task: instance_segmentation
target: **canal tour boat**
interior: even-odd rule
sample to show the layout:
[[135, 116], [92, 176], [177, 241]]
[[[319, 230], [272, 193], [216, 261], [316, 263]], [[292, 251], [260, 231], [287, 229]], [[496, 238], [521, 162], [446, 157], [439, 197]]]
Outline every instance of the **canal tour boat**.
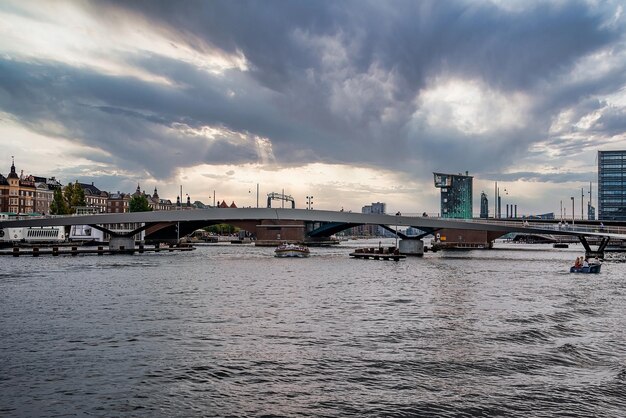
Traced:
[[285, 243], [278, 246], [275, 250], [275, 257], [296, 257], [301, 258], [310, 256], [310, 251], [308, 247], [304, 245], [289, 244]]
[[589, 264], [591, 265], [578, 267], [572, 266], [570, 269], [570, 273], [599, 273], [601, 268], [601, 264]]

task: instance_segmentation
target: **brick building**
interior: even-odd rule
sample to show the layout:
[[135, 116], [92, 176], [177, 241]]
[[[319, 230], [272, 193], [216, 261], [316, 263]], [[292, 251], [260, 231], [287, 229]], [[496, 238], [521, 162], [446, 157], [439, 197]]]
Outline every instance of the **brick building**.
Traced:
[[91, 184], [79, 183], [77, 184], [83, 189], [85, 196], [85, 205], [89, 208], [91, 208], [94, 213], [106, 213], [108, 208], [107, 202], [109, 197], [109, 193], [102, 191], [92, 183]]
[[26, 178], [17, 175], [15, 165], [13, 159], [9, 174], [5, 177], [0, 178], [0, 211], [5, 212], [30, 214], [34, 212], [35, 206], [36, 190], [34, 182]]

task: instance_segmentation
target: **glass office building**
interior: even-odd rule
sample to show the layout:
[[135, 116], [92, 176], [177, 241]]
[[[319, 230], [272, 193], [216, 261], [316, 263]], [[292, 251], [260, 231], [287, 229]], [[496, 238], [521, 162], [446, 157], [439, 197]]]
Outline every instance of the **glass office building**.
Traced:
[[485, 192], [481, 192], [480, 214], [480, 218], [487, 219], [489, 215], [489, 211], [488, 200], [487, 196]]
[[626, 220], [626, 151], [598, 151], [598, 220]]
[[434, 173], [434, 183], [436, 187], [441, 189], [441, 217], [446, 218], [451, 218], [472, 219], [472, 198], [473, 176], [466, 175], [458, 174], [458, 175], [439, 173]]

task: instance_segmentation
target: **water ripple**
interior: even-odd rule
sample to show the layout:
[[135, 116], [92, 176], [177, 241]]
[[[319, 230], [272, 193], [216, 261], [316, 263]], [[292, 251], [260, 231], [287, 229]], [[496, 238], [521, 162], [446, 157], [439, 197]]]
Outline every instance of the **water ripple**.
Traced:
[[[619, 417], [626, 408], [626, 299], [626, 263], [608, 263], [600, 276], [583, 279], [562, 273], [576, 252], [506, 246], [495, 251], [431, 254], [397, 263], [365, 262], [348, 258], [349, 248], [316, 249], [309, 260], [275, 260], [271, 248], [205, 246], [189, 253], [116, 257], [5, 259], [0, 274], [0, 415], [5, 416], [236, 416], [415, 417], [530, 416]], [[537, 264], [537, 271], [519, 271], [517, 265]]]

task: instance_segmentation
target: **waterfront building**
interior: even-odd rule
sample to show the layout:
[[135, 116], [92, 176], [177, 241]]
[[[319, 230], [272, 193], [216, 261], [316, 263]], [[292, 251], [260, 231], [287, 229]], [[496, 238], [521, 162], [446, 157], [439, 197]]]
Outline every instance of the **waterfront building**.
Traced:
[[587, 208], [588, 220], [595, 220], [595, 207], [591, 205], [591, 202], [588, 202]]
[[441, 189], [441, 196], [440, 200], [441, 208], [441, 217], [446, 218], [472, 219], [472, 199], [473, 176], [469, 176], [467, 171], [465, 175], [461, 174], [456, 175], [452, 174], [438, 173], [434, 173], [434, 186]]
[[[362, 225], [356, 228], [356, 234], [363, 236], [385, 236], [387, 231], [383, 228], [379, 226], [375, 225]], [[386, 203], [377, 202], [362, 207], [361, 213], [368, 214], [386, 214]]]
[[3, 175], [0, 179], [0, 211], [5, 212], [30, 214], [35, 212], [35, 204], [36, 190], [34, 182], [24, 176], [22, 172], [18, 177], [13, 159], [9, 174], [5, 178]]
[[36, 190], [35, 195], [35, 212], [45, 215], [50, 213], [50, 206], [53, 200], [54, 193], [54, 189], [49, 186], [45, 180], [35, 182], [35, 186]]
[[0, 212], [8, 212], [9, 200], [9, 186], [8, 179], [1, 174], [0, 175]]
[[84, 191], [86, 207], [93, 208], [94, 213], [107, 213], [107, 202], [109, 195], [106, 191], [102, 191], [92, 183], [91, 184], [81, 183], [77, 183]]
[[480, 218], [487, 219], [488, 217], [489, 212], [488, 205], [488, 201], [486, 193], [483, 191], [481, 193], [480, 214]]
[[598, 151], [598, 220], [626, 220], [626, 150], [620, 151]]
[[174, 204], [168, 199], [161, 199], [158, 194], [157, 187], [155, 187], [152, 195], [146, 194], [145, 191], [141, 191], [139, 183], [135, 192], [132, 196], [143, 196], [147, 199], [149, 207], [154, 211], [176, 210], [176, 204]]
[[107, 200], [107, 213], [125, 213], [129, 212], [129, 208], [130, 194], [124, 193], [120, 193], [119, 191], [116, 193], [111, 193]]
[[[218, 202], [217, 208], [237, 208], [237, 206], [234, 201], [229, 205], [227, 204], [225, 200], [220, 203]], [[189, 202], [190, 204], [190, 201]]]
[[158, 194], [157, 188], [155, 185], [154, 191], [152, 196], [147, 196], [149, 205], [152, 209], [156, 211], [169, 210], [175, 210], [176, 206], [168, 199], [161, 199]]

